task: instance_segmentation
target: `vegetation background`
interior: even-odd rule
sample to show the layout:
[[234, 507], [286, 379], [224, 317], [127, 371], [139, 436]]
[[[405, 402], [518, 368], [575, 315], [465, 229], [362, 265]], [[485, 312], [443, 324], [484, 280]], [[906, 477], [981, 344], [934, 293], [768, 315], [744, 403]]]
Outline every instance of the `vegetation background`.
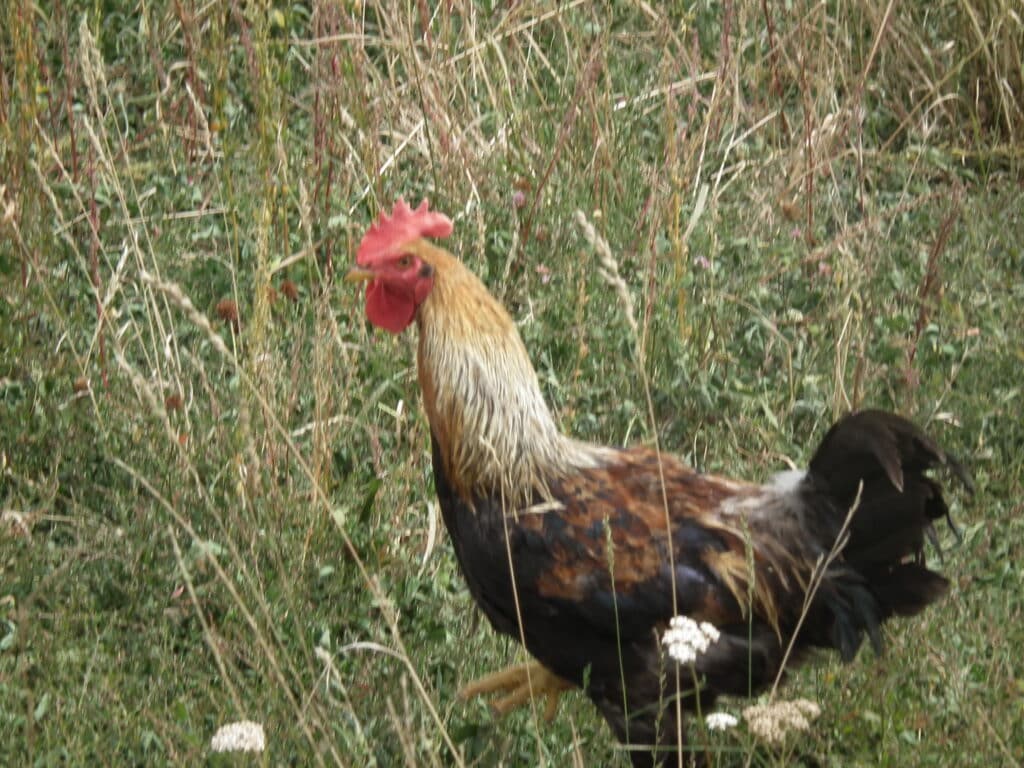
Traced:
[[[956, 498], [962, 542], [942, 533], [952, 594], [935, 610], [889, 629], [884, 657], [865, 651], [847, 668], [825, 656], [792, 675], [782, 695], [816, 700], [824, 712], [811, 731], [777, 749], [755, 744], [743, 728], [711, 737], [695, 722], [690, 734], [716, 765], [900, 766], [1015, 765], [1024, 760], [1024, 524], [1022, 512], [1024, 308], [1024, 18], [1018, 0], [666, 3], [271, 0], [8, 0], [0, 13], [0, 758], [7, 765], [239, 763], [208, 748], [217, 726], [245, 717], [266, 726], [265, 765], [625, 765], [625, 761], [583, 697], [573, 695], [550, 725], [528, 710], [497, 722], [482, 701], [458, 701], [458, 686], [519, 656], [480, 619], [458, 573], [433, 500], [427, 429], [417, 401], [411, 334], [397, 339], [367, 328], [359, 294], [338, 282], [367, 223], [398, 196], [427, 198], [457, 221], [451, 245], [511, 308], [565, 430], [608, 444], [654, 440], [703, 469], [757, 479], [804, 460], [835, 415], [865, 405], [896, 409], [921, 422], [972, 469], [978, 493]], [[610, 245], [636, 306], [642, 352], [574, 214], [579, 209]]]

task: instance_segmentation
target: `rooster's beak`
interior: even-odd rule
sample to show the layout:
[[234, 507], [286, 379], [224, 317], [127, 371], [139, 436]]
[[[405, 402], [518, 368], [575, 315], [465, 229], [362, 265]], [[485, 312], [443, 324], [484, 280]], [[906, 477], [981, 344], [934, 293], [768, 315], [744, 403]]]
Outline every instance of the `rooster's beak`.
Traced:
[[344, 282], [363, 282], [375, 279], [377, 275], [371, 270], [357, 266], [353, 266], [346, 274], [344, 278]]

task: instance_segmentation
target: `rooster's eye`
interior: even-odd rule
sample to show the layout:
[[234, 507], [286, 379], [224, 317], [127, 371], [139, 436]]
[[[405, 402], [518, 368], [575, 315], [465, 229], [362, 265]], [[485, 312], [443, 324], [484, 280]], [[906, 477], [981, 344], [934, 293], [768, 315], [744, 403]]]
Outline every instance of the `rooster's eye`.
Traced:
[[413, 258], [411, 254], [405, 254], [396, 262], [397, 266], [402, 269], [406, 269], [413, 265]]

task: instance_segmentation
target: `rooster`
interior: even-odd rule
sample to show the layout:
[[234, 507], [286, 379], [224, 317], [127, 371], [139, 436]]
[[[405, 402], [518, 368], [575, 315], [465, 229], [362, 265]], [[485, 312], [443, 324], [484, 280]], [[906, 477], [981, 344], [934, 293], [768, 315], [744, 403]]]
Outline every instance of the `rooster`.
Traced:
[[[773, 683], [781, 668], [815, 647], [835, 649], [850, 661], [866, 637], [880, 650], [882, 623], [892, 616], [913, 616], [946, 593], [948, 582], [923, 563], [924, 537], [935, 539], [932, 521], [950, 516], [939, 485], [927, 470], [945, 466], [970, 483], [959, 464], [908, 420], [879, 410], [846, 415], [827, 432], [805, 472], [787, 472], [765, 485], [700, 473], [680, 460], [644, 447], [610, 449], [563, 435], [544, 399], [538, 379], [512, 318], [475, 275], [452, 255], [429, 241], [451, 235], [453, 222], [424, 203], [413, 209], [401, 199], [364, 234], [346, 281], [366, 281], [365, 312], [372, 325], [397, 334], [415, 323], [418, 328], [418, 378], [431, 434], [433, 471], [440, 508], [470, 594], [496, 630], [521, 642], [536, 662], [500, 672], [467, 687], [463, 693], [506, 692], [496, 708], [503, 712], [535, 696], [547, 695], [550, 715], [561, 691], [582, 687], [638, 767], [676, 761], [683, 709], [709, 711], [718, 695], [752, 695]], [[716, 626], [719, 637], [693, 662], [696, 674], [677, 675], [660, 639], [677, 614]], [[701, 681], [696, 690], [685, 690], [687, 680]]]

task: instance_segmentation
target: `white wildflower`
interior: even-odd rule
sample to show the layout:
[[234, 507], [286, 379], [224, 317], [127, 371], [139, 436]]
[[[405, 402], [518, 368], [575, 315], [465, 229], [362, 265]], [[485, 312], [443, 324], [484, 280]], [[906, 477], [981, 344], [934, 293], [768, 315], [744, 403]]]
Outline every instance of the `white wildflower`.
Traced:
[[724, 712], [715, 712], [706, 716], [704, 720], [707, 729], [711, 731], [722, 731], [730, 729], [737, 725], [738, 720], [734, 715]]
[[751, 733], [766, 743], [776, 745], [781, 743], [790, 731], [807, 731], [810, 727], [810, 723], [820, 715], [820, 708], [816, 703], [803, 699], [798, 699], [793, 701], [781, 701], [770, 704], [750, 706], [744, 710], [743, 716]]
[[720, 637], [720, 632], [716, 627], [708, 622], [701, 622], [699, 626], [701, 631], [709, 641], [710, 644], [718, 641]]
[[213, 752], [262, 752], [265, 747], [265, 737], [264, 730], [261, 724], [250, 721], [240, 721], [220, 727], [211, 741], [210, 747]]
[[720, 634], [716, 627], [707, 622], [698, 623], [686, 616], [676, 616], [671, 619], [669, 628], [665, 633], [661, 642], [666, 646], [668, 654], [680, 664], [691, 664], [702, 654], [706, 652], [711, 644], [718, 641]]

